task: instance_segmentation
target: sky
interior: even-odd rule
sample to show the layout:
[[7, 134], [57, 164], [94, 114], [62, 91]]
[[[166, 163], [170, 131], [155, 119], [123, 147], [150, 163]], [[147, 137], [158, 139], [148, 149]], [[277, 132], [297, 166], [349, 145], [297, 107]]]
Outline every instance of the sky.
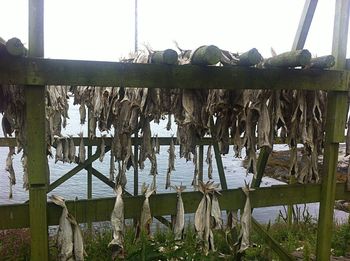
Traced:
[[[218, 0], [214, 1], [206, 0], [138, 0], [138, 44], [141, 50], [144, 44], [149, 44], [155, 51], [170, 48], [176, 49], [173, 42], [175, 39], [183, 49], [194, 49], [202, 45], [214, 44], [220, 48], [234, 52], [243, 52], [255, 47], [266, 58], [270, 56], [271, 47], [278, 53], [289, 51], [292, 45], [304, 4], [304, 0]], [[117, 61], [134, 50], [134, 0], [45, 0], [44, 30], [45, 40], [45, 58], [96, 60], [105, 61]], [[330, 54], [331, 50], [335, 0], [319, 0], [305, 47], [315, 56]], [[12, 37], [19, 37], [26, 46], [28, 42], [28, 0], [0, 0], [0, 36], [6, 40]]]

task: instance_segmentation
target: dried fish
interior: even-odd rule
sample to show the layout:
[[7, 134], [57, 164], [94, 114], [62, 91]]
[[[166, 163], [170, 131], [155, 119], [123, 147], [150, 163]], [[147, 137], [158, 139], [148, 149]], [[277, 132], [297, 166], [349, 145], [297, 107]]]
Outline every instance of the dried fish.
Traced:
[[69, 162], [71, 163], [75, 163], [76, 159], [75, 160], [76, 154], [76, 149], [74, 143], [73, 136], [70, 135], [69, 138]]
[[70, 161], [69, 156], [69, 150], [70, 146], [69, 141], [66, 137], [61, 140], [63, 140], [62, 144], [63, 148], [63, 162], [68, 162]]
[[81, 125], [85, 124], [86, 118], [86, 110], [84, 101], [81, 102], [83, 103], [81, 103], [79, 108], [80, 118], [80, 123]]
[[122, 196], [123, 191], [121, 186], [117, 186], [116, 190], [115, 188], [116, 198], [115, 203], [113, 211], [111, 215], [111, 220], [113, 231], [113, 237], [112, 241], [108, 244], [108, 247], [112, 248], [113, 254], [113, 260], [116, 256], [120, 257], [123, 256], [124, 250], [124, 232], [125, 234], [124, 227], [124, 204]]
[[241, 253], [245, 251], [250, 245], [250, 235], [252, 226], [251, 221], [251, 207], [249, 195], [249, 192], [252, 191], [246, 183], [246, 186], [242, 188], [243, 191], [246, 196], [246, 200], [245, 204], [241, 218], [241, 234], [240, 232], [241, 242], [239, 252]]
[[59, 227], [57, 237], [58, 252], [59, 251], [58, 259], [64, 261], [68, 260], [73, 259], [73, 232], [70, 221], [68, 219], [68, 210], [65, 204], [65, 200], [61, 197], [56, 195], [51, 195], [50, 199], [57, 205], [61, 207], [62, 207], [62, 213], [59, 220]]
[[82, 131], [79, 135], [80, 138], [79, 151], [78, 155], [79, 159], [79, 163], [81, 164], [85, 162], [85, 158], [86, 154], [84, 142], [83, 137], [83, 133]]
[[154, 192], [154, 190], [147, 187], [146, 187], [144, 195], [145, 197], [145, 199], [143, 203], [141, 211], [140, 224], [140, 228], [141, 232], [143, 232], [148, 235], [150, 234], [150, 226], [152, 222], [152, 218], [151, 211], [149, 203], [149, 198]]
[[26, 190], [30, 189], [29, 188], [28, 172], [27, 169], [27, 157], [23, 152], [23, 155], [21, 159], [21, 161], [23, 169], [23, 188]]
[[102, 161], [103, 163], [103, 161], [105, 154], [105, 139], [103, 139], [107, 136], [106, 135], [102, 135], [101, 138], [100, 153], [99, 159], [101, 163]]
[[57, 163], [57, 161], [63, 161], [63, 146], [61, 138], [57, 136], [55, 136], [56, 144], [56, 148], [55, 163]]
[[84, 249], [84, 244], [83, 235], [80, 227], [76, 220], [72, 215], [68, 213], [67, 218], [71, 224], [73, 228], [73, 249], [75, 260], [76, 261], [84, 261], [85, 257], [87, 255]]
[[183, 238], [184, 226], [184, 221], [185, 223], [184, 216], [184, 207], [181, 194], [185, 189], [187, 187], [180, 185], [182, 186], [174, 186], [173, 188], [176, 190], [177, 194], [177, 207], [175, 223], [173, 227], [174, 234], [175, 236], [175, 240], [180, 240]]
[[170, 176], [172, 171], [175, 170], [175, 160], [176, 156], [175, 153], [175, 149], [173, 137], [172, 136], [170, 143], [168, 151], [169, 154], [168, 165], [166, 177], [166, 182], [165, 189], [168, 189], [170, 186], [171, 181], [170, 180]]
[[13, 166], [13, 156], [15, 153], [15, 147], [9, 147], [9, 151], [6, 160], [6, 164], [5, 169], [8, 173], [9, 171], [9, 181], [10, 187], [9, 198], [11, 199], [13, 195], [12, 194], [12, 186], [16, 184], [16, 178]]
[[208, 147], [206, 160], [205, 160], [208, 165], [208, 179], [212, 179], [212, 174], [213, 170], [212, 163], [212, 155], [211, 148], [212, 150], [212, 145], [209, 145]]

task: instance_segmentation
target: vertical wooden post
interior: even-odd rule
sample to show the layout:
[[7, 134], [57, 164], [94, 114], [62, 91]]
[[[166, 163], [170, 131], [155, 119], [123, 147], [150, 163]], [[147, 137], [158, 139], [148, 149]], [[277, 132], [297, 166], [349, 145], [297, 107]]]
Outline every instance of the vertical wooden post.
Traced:
[[265, 146], [261, 148], [260, 151], [257, 163], [257, 173], [255, 179], [253, 176], [251, 187], [256, 188], [260, 186], [261, 182], [269, 156], [272, 150], [271, 148]]
[[134, 146], [134, 164], [135, 162], [134, 169], [134, 194], [135, 196], [138, 195], [138, 133], [136, 130], [134, 134], [135, 139]]
[[[48, 236], [46, 195], [48, 180], [46, 149], [46, 143], [45, 126], [46, 122], [45, 115], [45, 86], [25, 86], [26, 110], [26, 131], [27, 139], [26, 152], [28, 159], [28, 165], [27, 165], [29, 180], [29, 212], [31, 240], [31, 260], [48, 260]], [[28, 55], [34, 57], [44, 57], [44, 4], [43, 0], [29, 0], [29, 51]]]
[[204, 157], [204, 147], [203, 145], [199, 145], [199, 158], [198, 156], [199, 163], [199, 167], [198, 180], [202, 181], [203, 183], [203, 173]]
[[[336, 172], [338, 157], [339, 142], [344, 141], [344, 128], [346, 119], [347, 103], [348, 94], [345, 92], [328, 92], [326, 123], [326, 130], [324, 152], [323, 173], [322, 180], [318, 227], [316, 255], [318, 261], [330, 260], [331, 239], [332, 231], [334, 208], [336, 180]], [[332, 53], [336, 59], [335, 69], [345, 69], [348, 29], [349, 20], [350, 0], [337, 0], [336, 3], [334, 24]]]

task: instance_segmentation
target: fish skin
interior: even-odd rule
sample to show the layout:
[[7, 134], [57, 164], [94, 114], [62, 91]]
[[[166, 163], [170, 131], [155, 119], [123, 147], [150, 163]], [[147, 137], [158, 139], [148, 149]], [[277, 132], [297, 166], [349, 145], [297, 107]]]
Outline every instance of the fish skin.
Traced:
[[61, 137], [55, 136], [56, 140], [56, 144], [57, 144], [56, 148], [55, 163], [57, 163], [57, 161], [63, 161], [63, 147], [62, 140], [59, 138]]
[[63, 162], [67, 162], [71, 161], [69, 159], [69, 140], [65, 137], [63, 140], [62, 144], [63, 146]]
[[205, 160], [208, 165], [208, 179], [212, 179], [212, 174], [213, 170], [212, 163], [212, 158], [211, 145], [209, 145], [208, 148], [207, 152], [207, 156], [206, 160]]
[[85, 103], [82, 102], [80, 105], [79, 109], [80, 117], [80, 123], [81, 125], [85, 124], [86, 118], [86, 112]]
[[105, 154], [105, 139], [103, 139], [107, 136], [106, 135], [102, 135], [101, 137], [100, 154], [99, 158], [100, 162], [104, 162], [103, 161]]
[[84, 143], [83, 138], [83, 133], [82, 131], [79, 135], [80, 139], [81, 137], [79, 148], [79, 156], [78, 154], [79, 159], [79, 163], [84, 163], [85, 161], [85, 156], [86, 152]]
[[76, 153], [76, 149], [74, 144], [73, 137], [71, 134], [69, 137], [69, 162], [71, 163], [75, 163], [76, 159], [75, 158]]
[[250, 190], [247, 184], [246, 186], [242, 188], [243, 191], [246, 196], [246, 201], [241, 219], [241, 232], [240, 237], [242, 238], [239, 251], [241, 253], [243, 252], [249, 247], [250, 243], [250, 235], [252, 228], [251, 217], [251, 205], [250, 201], [249, 192], [251, 189]]
[[150, 233], [150, 226], [152, 222], [152, 218], [151, 211], [149, 203], [149, 197], [154, 193], [154, 189], [150, 189], [148, 187], [145, 193], [145, 199], [142, 206], [141, 212], [140, 223], [140, 227], [141, 231], [145, 231], [148, 236]]
[[124, 247], [124, 231], [125, 233], [124, 224], [124, 203], [122, 197], [122, 193], [123, 191], [122, 186], [118, 185], [116, 189], [115, 188], [116, 198], [114, 208], [111, 215], [111, 222], [113, 230], [113, 237], [112, 241], [108, 244], [108, 248], [109, 247], [117, 246], [118, 248], [117, 253], [119, 249], [123, 251]]
[[62, 261], [70, 260], [73, 256], [73, 232], [71, 224], [69, 220], [68, 219], [68, 210], [62, 197], [55, 195], [51, 195], [50, 199], [57, 205], [61, 207], [62, 207], [62, 213], [59, 220], [59, 227], [57, 237], [57, 243], [59, 252], [58, 257], [59, 260]]
[[75, 261], [84, 261], [86, 254], [85, 250], [84, 249], [84, 244], [83, 235], [80, 227], [76, 220], [72, 215], [68, 213], [67, 219], [69, 220], [73, 228], [73, 245]]
[[176, 190], [177, 194], [177, 210], [174, 227], [173, 230], [174, 230], [175, 240], [180, 240], [183, 238], [184, 224], [185, 223], [184, 216], [184, 206], [181, 194], [185, 189], [187, 187], [183, 186], [174, 186], [176, 187], [172, 187]]

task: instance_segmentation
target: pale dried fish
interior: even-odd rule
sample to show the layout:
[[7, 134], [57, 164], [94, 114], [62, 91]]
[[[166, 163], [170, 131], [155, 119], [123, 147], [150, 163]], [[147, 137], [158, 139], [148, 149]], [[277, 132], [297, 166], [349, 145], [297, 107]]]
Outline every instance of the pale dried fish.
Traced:
[[80, 118], [80, 123], [81, 125], [85, 124], [86, 118], [86, 110], [84, 101], [81, 102], [83, 103], [81, 103], [79, 108]]
[[250, 201], [249, 192], [253, 190], [254, 189], [250, 189], [248, 185], [246, 183], [246, 186], [242, 188], [243, 191], [246, 196], [246, 200], [245, 204], [241, 218], [241, 234], [240, 232], [241, 242], [239, 252], [241, 253], [245, 251], [250, 245], [250, 235], [252, 226], [251, 221], [252, 216], [251, 213], [251, 205]]
[[177, 187], [179, 186], [172, 187], [176, 190], [177, 194], [177, 208], [176, 214], [175, 223], [173, 227], [174, 234], [175, 236], [175, 240], [179, 240], [183, 239], [184, 225], [185, 220], [184, 219], [184, 206], [181, 193], [185, 190], [186, 187], [181, 185], [181, 186]]
[[107, 136], [106, 135], [102, 135], [101, 138], [100, 153], [100, 154], [99, 158], [100, 162], [104, 162], [103, 161], [105, 154], [105, 146], [106, 148], [105, 143], [105, 139], [103, 139]]
[[83, 235], [80, 227], [76, 220], [72, 215], [68, 213], [67, 219], [69, 220], [73, 228], [73, 249], [74, 253], [75, 261], [84, 261], [86, 255], [87, 255], [84, 249], [84, 244]]
[[152, 218], [151, 211], [149, 203], [149, 198], [154, 192], [154, 190], [147, 187], [146, 187], [144, 195], [145, 197], [145, 199], [143, 203], [141, 211], [140, 224], [140, 228], [141, 232], [143, 232], [148, 235], [150, 234], [150, 226], [152, 222]]
[[213, 178], [212, 175], [213, 170], [212, 163], [212, 155], [211, 148], [212, 150], [212, 145], [209, 145], [208, 148], [207, 153], [206, 162], [208, 165], [208, 179], [212, 179]]
[[74, 143], [73, 137], [71, 134], [69, 137], [69, 162], [71, 163], [75, 163], [76, 159], [75, 160], [76, 154], [76, 149]]
[[26, 190], [30, 189], [29, 188], [28, 172], [27, 169], [27, 157], [23, 152], [23, 155], [21, 159], [21, 161], [23, 169], [23, 188]]
[[80, 138], [79, 151], [78, 155], [79, 159], [79, 163], [81, 164], [85, 162], [86, 151], [85, 148], [83, 137], [83, 132], [80, 132], [79, 136]]
[[124, 250], [124, 204], [122, 196], [123, 191], [121, 186], [117, 186], [116, 190], [115, 188], [116, 198], [114, 208], [111, 215], [111, 222], [113, 230], [113, 237], [112, 241], [108, 244], [108, 247], [112, 248], [113, 254], [112, 258], [119, 257], [123, 256]]
[[57, 205], [61, 207], [62, 207], [62, 213], [59, 220], [59, 227], [57, 237], [57, 242], [59, 254], [58, 255], [58, 259], [62, 261], [73, 259], [73, 232], [70, 221], [68, 219], [68, 210], [65, 204], [64, 198], [55, 195], [51, 195], [50, 199]]
[[11, 199], [13, 195], [12, 190], [12, 186], [16, 184], [16, 178], [13, 166], [13, 156], [15, 153], [15, 147], [9, 147], [9, 151], [6, 160], [6, 164], [5, 169], [9, 174], [9, 182], [10, 186], [9, 197]]
[[170, 181], [170, 176], [172, 171], [175, 170], [175, 160], [176, 156], [175, 153], [175, 149], [173, 137], [171, 137], [171, 139], [168, 151], [169, 155], [168, 163], [168, 167], [166, 177], [166, 182], [165, 189], [167, 189], [170, 187], [171, 179]]
[[57, 161], [63, 161], [63, 146], [61, 138], [57, 136], [55, 136], [56, 144], [56, 150], [55, 159], [55, 163], [57, 163]]
[[69, 162], [70, 161], [69, 158], [69, 150], [70, 146], [69, 141], [66, 137], [64, 138], [63, 139], [62, 145], [63, 147], [63, 160], [64, 164], [65, 162]]

